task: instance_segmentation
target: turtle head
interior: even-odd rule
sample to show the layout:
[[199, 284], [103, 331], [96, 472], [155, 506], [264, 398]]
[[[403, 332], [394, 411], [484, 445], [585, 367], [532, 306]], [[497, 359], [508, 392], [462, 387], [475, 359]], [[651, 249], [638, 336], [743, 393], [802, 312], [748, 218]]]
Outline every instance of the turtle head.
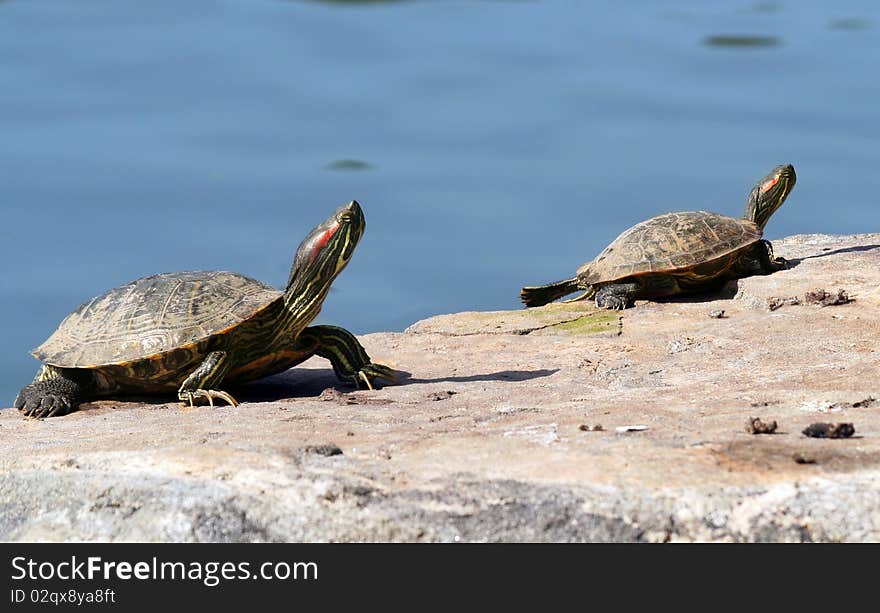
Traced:
[[791, 164], [777, 166], [767, 175], [758, 181], [750, 193], [747, 200], [744, 217], [754, 222], [763, 229], [771, 216], [783, 203], [795, 185], [796, 175], [794, 168]]
[[312, 230], [299, 246], [290, 273], [285, 293], [287, 301], [298, 313], [312, 312], [315, 317], [332, 282], [348, 263], [365, 229], [365, 220], [360, 205], [354, 200], [338, 209], [328, 218]]

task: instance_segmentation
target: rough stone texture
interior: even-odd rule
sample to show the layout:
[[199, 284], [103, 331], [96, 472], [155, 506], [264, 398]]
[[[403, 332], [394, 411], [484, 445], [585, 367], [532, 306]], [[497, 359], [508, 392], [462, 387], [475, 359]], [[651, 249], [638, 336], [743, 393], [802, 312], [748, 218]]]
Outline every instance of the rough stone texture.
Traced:
[[[447, 315], [419, 322], [403, 333], [370, 334], [361, 339], [373, 357], [409, 373], [400, 385], [374, 391], [350, 391], [337, 384], [327, 363], [315, 358], [301, 367], [238, 391], [241, 407], [182, 409], [176, 403], [96, 402], [65, 418], [26, 421], [15, 410], [0, 411], [0, 538], [5, 540], [270, 541], [662, 541], [673, 540], [784, 541], [880, 541], [880, 233], [852, 236], [799, 235], [775, 242], [776, 253], [793, 261], [791, 270], [731, 283], [723, 294], [662, 302], [641, 302], [623, 313], [598, 312], [585, 302], [520, 311]], [[856, 436], [839, 440], [806, 438], [801, 429], [818, 421], [854, 423]], [[843, 290], [856, 301], [832, 306], [805, 304], [807, 292]], [[779, 422], [776, 434], [752, 435], [745, 430], [750, 416]], [[637, 425], [648, 430], [619, 433], [616, 427]]]

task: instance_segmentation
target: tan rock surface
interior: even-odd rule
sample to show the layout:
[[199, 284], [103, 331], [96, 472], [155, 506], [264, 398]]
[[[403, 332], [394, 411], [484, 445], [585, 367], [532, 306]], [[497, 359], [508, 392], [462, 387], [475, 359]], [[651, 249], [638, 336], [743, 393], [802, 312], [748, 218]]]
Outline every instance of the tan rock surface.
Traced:
[[[409, 373], [400, 384], [372, 392], [346, 390], [322, 359], [238, 391], [241, 407], [181, 409], [176, 403], [94, 402], [68, 417], [31, 421], [10, 410], [0, 412], [0, 539], [18, 540], [880, 540], [880, 233], [851, 236], [801, 235], [774, 242], [776, 253], [793, 261], [791, 270], [734, 282], [721, 294], [639, 304], [623, 313], [600, 312], [584, 302], [505, 312], [445, 315], [418, 322], [402, 333], [368, 334], [361, 339], [373, 357]], [[836, 440], [806, 438], [800, 430], [818, 421], [854, 423], [855, 437]], [[831, 306], [808, 304], [804, 296], [819, 288], [836, 297], [839, 289], [855, 301]], [[752, 435], [745, 431], [749, 416], [779, 422], [775, 435]], [[646, 426], [645, 431], [617, 432], [622, 426]]]

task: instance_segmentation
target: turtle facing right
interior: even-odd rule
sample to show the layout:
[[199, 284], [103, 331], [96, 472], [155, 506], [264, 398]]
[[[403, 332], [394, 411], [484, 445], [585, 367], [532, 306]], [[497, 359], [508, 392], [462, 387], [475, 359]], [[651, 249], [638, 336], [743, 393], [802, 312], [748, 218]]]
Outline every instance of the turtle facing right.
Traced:
[[734, 218], [704, 211], [672, 212], [646, 220], [626, 230], [593, 260], [582, 265], [573, 278], [542, 286], [524, 287], [521, 291], [521, 300], [527, 307], [540, 306], [579, 290], [584, 292], [570, 301], [594, 297], [599, 308], [624, 309], [632, 305], [634, 300], [719, 289], [728, 280], [755, 275], [766, 275], [788, 267], [785, 259], [774, 257], [771, 242], [762, 239], [763, 229], [770, 217], [783, 203], [797, 180], [792, 164], [778, 166], [756, 184], [749, 194], [743, 218]]
[[43, 364], [32, 383], [24, 386], [13, 404], [27, 417], [63, 416], [90, 399], [130, 394], [175, 393], [185, 403], [224, 401], [235, 406], [237, 402], [224, 388], [281, 372], [315, 355], [328, 359], [340, 380], [372, 389], [374, 379], [395, 380], [395, 370], [373, 363], [359, 341], [346, 329], [324, 325], [311, 326], [335, 278], [348, 263], [366, 227], [360, 204], [352, 200], [314, 228], [298, 247], [285, 291], [279, 291], [252, 278], [226, 271], [197, 271], [152, 275], [111, 290], [89, 301], [70, 314], [44, 343], [32, 352]]

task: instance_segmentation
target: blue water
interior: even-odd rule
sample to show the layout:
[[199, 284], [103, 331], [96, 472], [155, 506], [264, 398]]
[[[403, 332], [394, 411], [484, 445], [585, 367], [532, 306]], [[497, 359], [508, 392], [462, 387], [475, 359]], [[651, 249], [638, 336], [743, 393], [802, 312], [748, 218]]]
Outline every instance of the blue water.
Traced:
[[766, 228], [769, 238], [803, 232], [859, 232], [880, 230], [880, 4], [875, 1], [724, 2], [423, 0], [406, 2], [45, 0], [0, 0], [0, 259], [3, 263], [0, 405], [7, 405], [37, 367], [27, 351], [42, 341], [68, 312], [95, 294], [148, 273], [192, 269], [230, 269], [283, 286], [295, 247], [308, 230], [349, 198], [361, 201], [368, 229], [353, 261], [335, 284], [319, 320], [362, 332], [397, 330], [432, 314], [465, 310], [518, 308], [519, 286], [565, 278], [630, 224], [668, 210], [703, 208], [739, 216], [752, 183], [778, 163], [792, 162], [799, 174], [796, 190]]

